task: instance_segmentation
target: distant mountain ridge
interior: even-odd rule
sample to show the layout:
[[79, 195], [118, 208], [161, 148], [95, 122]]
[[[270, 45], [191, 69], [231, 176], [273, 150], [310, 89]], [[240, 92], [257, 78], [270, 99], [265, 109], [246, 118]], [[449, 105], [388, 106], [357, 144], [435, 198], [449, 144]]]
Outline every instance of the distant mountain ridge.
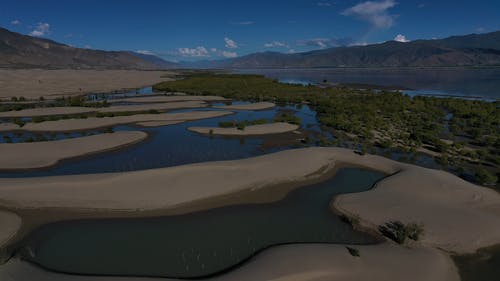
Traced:
[[0, 67], [7, 68], [50, 68], [63, 69], [67, 68], [84, 69], [141, 69], [150, 70], [154, 69], [175, 68], [180, 66], [176, 64], [151, 55], [146, 55], [128, 51], [106, 51], [77, 48], [46, 39], [28, 36], [13, 32], [0, 27]]
[[453, 36], [445, 39], [425, 40], [417, 40], [405, 43], [393, 41], [363, 46], [338, 47], [295, 54], [286, 54], [275, 52], [268, 52], [256, 53], [236, 58], [216, 61], [207, 61], [197, 64], [202, 67], [227, 68], [309, 68], [332, 67], [434, 67], [457, 66], [500, 66], [500, 31], [483, 34], [473, 34], [462, 36]]

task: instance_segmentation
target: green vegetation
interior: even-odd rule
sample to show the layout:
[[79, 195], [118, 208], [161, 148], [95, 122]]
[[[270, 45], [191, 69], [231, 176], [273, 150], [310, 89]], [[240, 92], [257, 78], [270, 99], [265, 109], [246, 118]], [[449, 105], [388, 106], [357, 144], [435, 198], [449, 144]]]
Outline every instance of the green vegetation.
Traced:
[[277, 116], [274, 117], [273, 121], [276, 122], [284, 122], [292, 124], [300, 125], [301, 123], [301, 119], [293, 114], [293, 112], [283, 111], [284, 112], [280, 112]]
[[482, 168], [478, 170], [476, 174], [476, 181], [484, 185], [493, 185], [497, 184], [498, 180], [498, 177], [487, 170], [483, 168]]
[[[410, 97], [396, 91], [387, 91], [375, 92], [371, 90], [361, 90], [344, 87], [321, 87], [310, 85], [285, 84], [257, 75], [216, 74], [210, 73], [186, 74], [184, 79], [159, 83], [153, 89], [161, 91], [177, 91], [197, 95], [217, 95], [237, 100], [260, 101], [270, 101], [280, 104], [307, 104], [316, 110], [319, 122], [337, 136], [341, 136], [367, 147], [375, 145], [385, 149], [394, 149], [413, 153], [422, 148], [435, 152], [441, 164], [453, 170], [465, 163], [475, 166], [488, 165], [500, 166], [500, 108], [498, 102], [491, 102], [450, 98], [424, 97]], [[301, 124], [292, 114], [275, 117], [274, 122], [280, 121]]]
[[350, 247], [347, 246], [346, 248], [351, 255], [355, 257], [360, 257], [360, 254], [358, 249]]
[[399, 244], [406, 244], [409, 239], [416, 241], [418, 241], [424, 232], [423, 225], [415, 223], [410, 223], [406, 225], [399, 221], [392, 221], [380, 226], [379, 225], [379, 230], [383, 235]]
[[233, 128], [235, 127], [239, 129], [240, 130], [245, 130], [243, 129], [247, 126], [253, 125], [266, 124], [270, 122], [266, 119], [257, 119], [255, 120], [245, 120], [240, 122], [234, 121], [222, 121], [218, 123], [218, 126], [222, 128]]

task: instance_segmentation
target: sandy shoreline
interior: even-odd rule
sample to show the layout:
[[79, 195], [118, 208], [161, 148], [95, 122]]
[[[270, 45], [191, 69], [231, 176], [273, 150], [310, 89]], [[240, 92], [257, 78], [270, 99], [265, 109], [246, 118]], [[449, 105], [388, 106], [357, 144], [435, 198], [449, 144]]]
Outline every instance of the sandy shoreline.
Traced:
[[259, 135], [276, 134], [284, 133], [294, 131], [300, 128], [296, 125], [282, 122], [277, 122], [275, 123], [263, 124], [246, 126], [243, 130], [235, 128], [206, 127], [189, 127], [188, 130], [202, 134], [224, 135], [243, 136]]
[[0, 160], [0, 170], [33, 169], [42, 168], [52, 166], [65, 159], [87, 155], [116, 149], [139, 142], [147, 138], [147, 134], [140, 131], [122, 131], [114, 133], [109, 133], [71, 139], [29, 143], [4, 143], [0, 144], [0, 150], [2, 153]]
[[[91, 117], [84, 119], [65, 119], [53, 121], [47, 121], [39, 123], [30, 122], [25, 124], [23, 127], [17, 127], [17, 130], [40, 132], [56, 132], [79, 131], [113, 126], [118, 125], [129, 124], [152, 121], [190, 121], [223, 116], [233, 113], [228, 111], [216, 111], [211, 110], [207, 111], [198, 111], [174, 113], [150, 114], [139, 114], [127, 116], [105, 117], [101, 118], [95, 117]], [[7, 132], [8, 128], [13, 131], [12, 125], [7, 127], [3, 130]]]
[[167, 78], [175, 73], [171, 71], [150, 71], [128, 70], [75, 70], [71, 69], [57, 70], [35, 69], [0, 69], [0, 98], [20, 97], [22, 96], [29, 99], [37, 99], [41, 96], [48, 98], [71, 95], [78, 95], [95, 92], [108, 92], [116, 90], [145, 87], [164, 81], [169, 81], [173, 78]]
[[216, 108], [228, 110], [260, 110], [272, 108], [276, 106], [274, 103], [268, 102], [259, 102], [255, 103], [246, 104], [238, 105], [227, 105], [214, 107]]

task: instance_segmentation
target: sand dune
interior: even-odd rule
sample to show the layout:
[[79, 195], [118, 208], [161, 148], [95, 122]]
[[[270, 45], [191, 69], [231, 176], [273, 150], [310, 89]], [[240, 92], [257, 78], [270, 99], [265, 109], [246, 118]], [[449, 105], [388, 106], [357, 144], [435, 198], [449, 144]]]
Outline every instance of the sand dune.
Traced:
[[0, 179], [0, 190], [1, 206], [19, 209], [49, 207], [76, 209], [80, 208], [111, 211], [164, 210], [185, 206], [188, 212], [190, 203], [209, 198], [245, 191], [256, 190], [283, 183], [292, 183], [320, 177], [324, 167], [332, 167], [338, 162], [353, 164], [379, 170], [389, 174], [399, 172], [383, 181], [372, 191], [354, 194], [342, 195], [335, 205], [343, 211], [358, 214], [363, 222], [371, 226], [395, 219], [405, 222], [415, 221], [423, 223], [426, 233], [422, 243], [461, 253], [500, 243], [500, 195], [492, 190], [473, 185], [447, 173], [396, 162], [382, 157], [368, 155], [360, 156], [347, 149], [333, 148], [309, 148], [292, 150], [242, 160], [206, 163], [142, 171], [101, 175], [84, 175], [21, 179]]
[[58, 70], [36, 69], [5, 69], [0, 71], [0, 98], [20, 97], [23, 96], [29, 99], [37, 99], [41, 96], [52, 98], [60, 96], [74, 95], [78, 95], [95, 92], [107, 92], [129, 88], [138, 88], [152, 85], [159, 82], [173, 80], [167, 76], [172, 76], [174, 73], [170, 71], [149, 71], [127, 70], [78, 70], [70, 69]]
[[272, 108], [276, 106], [274, 103], [268, 102], [259, 102], [255, 103], [246, 104], [238, 105], [232, 105], [218, 106], [215, 108], [230, 110], [260, 110]]
[[224, 135], [244, 136], [257, 135], [276, 134], [288, 132], [296, 130], [300, 127], [297, 125], [281, 122], [274, 123], [255, 125], [247, 126], [242, 130], [235, 128], [206, 127], [189, 127], [188, 130], [199, 133], [203, 134]]
[[133, 144], [141, 141], [148, 137], [146, 133], [139, 131], [119, 131], [121, 132], [103, 134], [77, 138], [51, 141], [28, 143], [4, 143], [0, 144], [0, 149], [2, 157], [0, 159], [0, 170], [29, 169], [39, 168], [51, 166], [64, 159], [117, 149], [124, 146]]

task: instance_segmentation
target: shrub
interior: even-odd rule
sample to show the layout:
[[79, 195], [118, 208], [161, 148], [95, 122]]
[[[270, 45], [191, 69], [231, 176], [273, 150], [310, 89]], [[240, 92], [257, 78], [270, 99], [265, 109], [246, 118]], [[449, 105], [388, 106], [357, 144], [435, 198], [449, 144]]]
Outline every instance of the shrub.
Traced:
[[222, 128], [228, 128], [235, 127], [236, 123], [237, 122], [231, 121], [222, 121], [218, 123], [218, 126]]
[[392, 221], [379, 226], [379, 230], [383, 235], [399, 244], [406, 244], [408, 239], [415, 240], [413, 241], [418, 241], [424, 232], [423, 225], [415, 223], [410, 223], [406, 225], [399, 221]]
[[346, 248], [351, 255], [355, 257], [360, 257], [359, 250], [355, 248], [350, 247], [346, 247]]
[[476, 181], [484, 185], [495, 185], [498, 181], [498, 177], [487, 170], [483, 168], [480, 168], [476, 173]]

